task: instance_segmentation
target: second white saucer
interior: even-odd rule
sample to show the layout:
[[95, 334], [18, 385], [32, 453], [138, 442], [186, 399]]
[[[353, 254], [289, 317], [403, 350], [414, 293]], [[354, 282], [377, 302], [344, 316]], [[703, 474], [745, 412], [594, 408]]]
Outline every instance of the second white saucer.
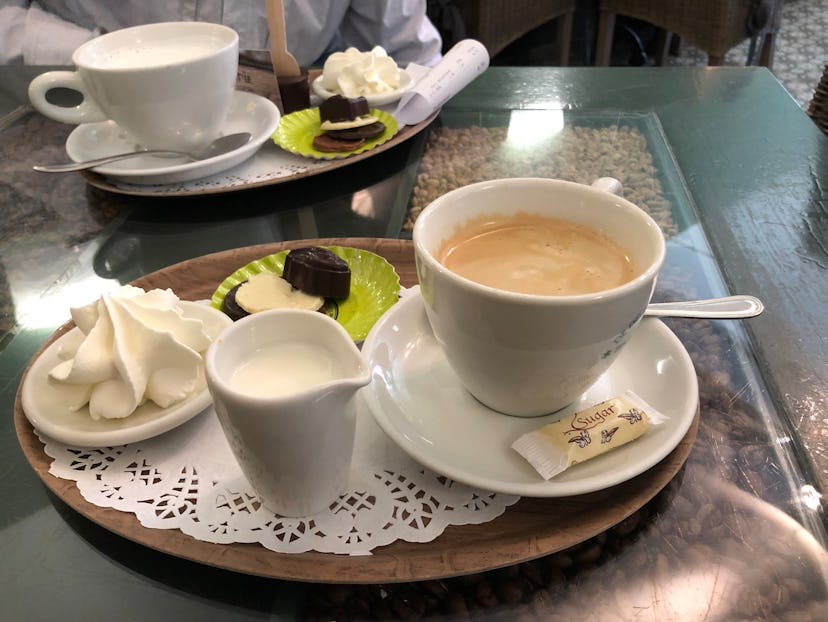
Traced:
[[[111, 179], [141, 185], [167, 184], [185, 182], [207, 177], [234, 167], [252, 156], [273, 133], [278, 125], [280, 114], [278, 107], [268, 99], [248, 92], [235, 91], [221, 134], [228, 134], [245, 131], [252, 134], [250, 141], [236, 150], [195, 163], [182, 158], [137, 157], [95, 168], [94, 171]], [[66, 143], [66, 152], [72, 160], [77, 162], [134, 150], [135, 146], [113, 121], [80, 125], [71, 132]]]

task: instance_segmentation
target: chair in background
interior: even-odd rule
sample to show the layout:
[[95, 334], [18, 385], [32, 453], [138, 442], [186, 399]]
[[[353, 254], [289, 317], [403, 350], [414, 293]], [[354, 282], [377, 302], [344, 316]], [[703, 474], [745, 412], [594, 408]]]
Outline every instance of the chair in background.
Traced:
[[780, 25], [783, 0], [599, 0], [600, 13], [595, 57], [596, 65], [609, 66], [616, 15], [622, 15], [650, 23], [660, 29], [657, 41], [656, 63], [663, 66], [673, 36], [677, 36], [700, 49], [708, 55], [708, 66], [720, 65], [726, 52], [747, 39], [752, 40], [747, 64], [757, 63], [769, 68], [772, 64], [776, 38]]
[[816, 88], [808, 108], [807, 113], [826, 135], [828, 135], [828, 63], [826, 63], [819, 83]]
[[454, 4], [459, 8], [465, 24], [467, 35], [483, 43], [492, 58], [508, 45], [533, 29], [554, 19], [558, 19], [556, 40], [558, 64], [563, 67], [568, 65], [571, 45], [572, 29], [576, 0], [455, 0]]

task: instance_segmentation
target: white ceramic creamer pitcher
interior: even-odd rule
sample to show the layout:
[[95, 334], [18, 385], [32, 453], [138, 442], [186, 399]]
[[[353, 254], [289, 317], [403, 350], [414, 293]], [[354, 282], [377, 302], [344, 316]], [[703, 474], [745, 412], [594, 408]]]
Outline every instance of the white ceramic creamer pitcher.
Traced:
[[235, 322], [214, 341], [207, 353], [205, 363], [207, 381], [223, 431], [242, 470], [266, 507], [283, 516], [307, 516], [323, 510], [343, 493], [348, 481], [355, 431], [357, 391], [371, 381], [368, 367], [346, 330], [334, 320], [322, 313], [289, 309], [278, 309], [254, 314]]

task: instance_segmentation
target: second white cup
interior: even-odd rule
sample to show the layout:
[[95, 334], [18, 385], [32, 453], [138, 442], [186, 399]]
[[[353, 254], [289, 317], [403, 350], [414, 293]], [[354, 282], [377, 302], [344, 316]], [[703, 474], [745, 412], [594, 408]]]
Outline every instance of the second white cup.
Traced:
[[[139, 147], [188, 151], [202, 147], [218, 137], [228, 111], [235, 86], [238, 62], [238, 34], [232, 29], [223, 25], [204, 22], [170, 22], [143, 25], [111, 32], [86, 42], [75, 50], [72, 58], [77, 71], [52, 71], [37, 76], [29, 85], [29, 98], [33, 106], [44, 115], [64, 123], [79, 124], [113, 120]], [[47, 101], [47, 93], [56, 87], [74, 90], [83, 94], [83, 102], [73, 107], [59, 106]]]

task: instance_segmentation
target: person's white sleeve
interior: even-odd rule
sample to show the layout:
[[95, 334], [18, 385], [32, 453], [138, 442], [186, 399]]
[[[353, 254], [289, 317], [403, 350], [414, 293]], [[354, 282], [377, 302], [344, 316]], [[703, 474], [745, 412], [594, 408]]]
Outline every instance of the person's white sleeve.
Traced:
[[27, 13], [27, 9], [23, 6], [23, 2], [19, 2], [17, 6], [8, 6], [0, 7], [0, 64], [17, 64], [22, 63]]
[[3, 64], [22, 63], [29, 65], [70, 64], [72, 52], [81, 44], [99, 34], [97, 30], [88, 30], [44, 11], [34, 3], [30, 7], [16, 6], [7, 6], [0, 9], [0, 60]]
[[366, 51], [380, 44], [401, 67], [411, 62], [431, 66], [440, 60], [442, 41], [439, 33], [426, 15], [426, 0], [396, 0], [388, 2], [378, 2], [374, 0], [352, 0], [350, 7], [340, 28], [345, 44]]
[[[286, 0], [284, 5], [286, 25], [286, 36], [288, 48], [302, 67], [310, 66], [332, 48], [342, 47], [338, 42], [339, 29], [348, 10], [348, 2], [344, 0]], [[384, 5], [386, 2], [374, 2], [378, 5]]]

